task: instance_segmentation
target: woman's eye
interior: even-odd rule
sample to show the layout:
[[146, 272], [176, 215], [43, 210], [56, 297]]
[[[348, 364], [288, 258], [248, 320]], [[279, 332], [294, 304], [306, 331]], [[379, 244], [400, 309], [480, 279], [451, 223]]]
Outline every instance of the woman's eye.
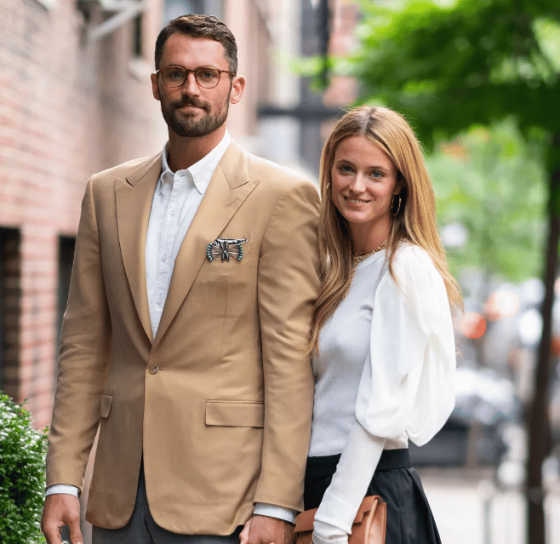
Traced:
[[348, 173], [352, 171], [352, 169], [350, 166], [346, 165], [342, 165], [339, 167], [339, 171], [342, 173]]
[[381, 178], [383, 176], [382, 172], [376, 170], [371, 173], [371, 176], [374, 178]]

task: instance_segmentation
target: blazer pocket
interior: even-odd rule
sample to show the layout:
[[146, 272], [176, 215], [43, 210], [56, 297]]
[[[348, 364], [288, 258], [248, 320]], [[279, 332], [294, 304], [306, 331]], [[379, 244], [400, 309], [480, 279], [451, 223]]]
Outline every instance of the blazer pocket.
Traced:
[[264, 425], [264, 404], [258, 402], [215, 400], [206, 400], [206, 412], [205, 419], [206, 425], [213, 426], [238, 427], [253, 427], [262, 428]]
[[100, 414], [102, 418], [106, 418], [109, 416], [111, 409], [112, 404], [113, 396], [112, 394], [103, 393], [101, 401]]

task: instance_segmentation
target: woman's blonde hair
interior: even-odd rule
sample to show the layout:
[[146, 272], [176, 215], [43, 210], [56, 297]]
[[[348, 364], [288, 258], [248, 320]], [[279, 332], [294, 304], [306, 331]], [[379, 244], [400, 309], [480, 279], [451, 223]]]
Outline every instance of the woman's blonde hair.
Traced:
[[320, 170], [320, 188], [322, 201], [319, 228], [319, 244], [322, 272], [322, 288], [315, 306], [310, 341], [310, 350], [318, 350], [318, 336], [321, 328], [343, 299], [351, 281], [353, 262], [353, 246], [348, 223], [334, 205], [332, 199], [331, 172], [337, 147], [341, 141], [349, 137], [362, 136], [381, 148], [389, 157], [398, 170], [397, 182], [403, 186], [400, 192], [401, 203], [397, 211], [398, 201], [392, 208], [391, 224], [387, 244], [387, 256], [390, 272], [394, 278], [393, 260], [400, 241], [407, 241], [420, 247], [427, 251], [443, 279], [452, 306], [462, 307], [462, 299], [457, 282], [448, 269], [445, 253], [439, 237], [436, 222], [434, 191], [427, 172], [419, 142], [406, 120], [399, 114], [389, 108], [361, 106], [346, 113], [335, 126], [323, 149]]

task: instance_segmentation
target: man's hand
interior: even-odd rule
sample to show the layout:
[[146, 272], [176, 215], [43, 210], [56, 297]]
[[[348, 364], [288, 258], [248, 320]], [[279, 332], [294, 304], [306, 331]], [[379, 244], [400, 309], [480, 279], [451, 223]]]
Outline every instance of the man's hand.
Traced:
[[63, 542], [60, 535], [60, 531], [64, 525], [68, 525], [72, 544], [83, 544], [83, 539], [80, 527], [80, 505], [78, 497], [68, 494], [53, 494], [46, 497], [41, 520], [41, 528], [47, 540], [47, 544], [60, 544]]
[[283, 520], [266, 516], [254, 515], [246, 523], [243, 530], [240, 534], [240, 544], [293, 544], [294, 540], [294, 525]]

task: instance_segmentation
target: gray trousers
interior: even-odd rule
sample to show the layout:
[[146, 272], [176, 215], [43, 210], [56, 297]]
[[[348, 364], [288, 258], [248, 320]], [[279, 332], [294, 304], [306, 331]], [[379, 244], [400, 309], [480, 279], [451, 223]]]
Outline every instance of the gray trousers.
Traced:
[[123, 528], [114, 530], [104, 529], [93, 526], [92, 533], [92, 544], [239, 544], [239, 535], [241, 527], [231, 535], [227, 536], [197, 535], [188, 535], [172, 533], [158, 526], [151, 515], [148, 504], [145, 486], [145, 482], [143, 469], [141, 469], [135, 507], [130, 520]]

